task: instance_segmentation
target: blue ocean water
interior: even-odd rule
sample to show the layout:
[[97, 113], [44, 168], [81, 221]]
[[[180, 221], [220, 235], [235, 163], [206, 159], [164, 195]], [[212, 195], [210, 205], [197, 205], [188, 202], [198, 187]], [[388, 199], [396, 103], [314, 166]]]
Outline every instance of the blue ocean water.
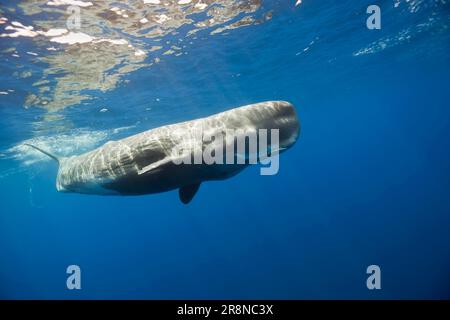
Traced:
[[[105, 14], [89, 14], [101, 5], [123, 8], [123, 3], [96, 0], [92, 6], [81, 7], [81, 32], [87, 36], [109, 39], [124, 39], [133, 46], [131, 54], [118, 45], [102, 42], [64, 43], [66, 38], [31, 33], [11, 21], [46, 32], [51, 28], [65, 28], [65, 6], [50, 6], [45, 1], [1, 2], [0, 11], [0, 35], [18, 31], [5, 26], [18, 27], [24, 35], [0, 37], [0, 195], [0, 298], [13, 299], [102, 299], [106, 298], [143, 299], [369, 299], [450, 298], [450, 110], [448, 101], [450, 89], [450, 8], [447, 1], [410, 0], [376, 1], [274, 1], [192, 1], [200, 12], [185, 17], [177, 11], [177, 1], [166, 0], [166, 10], [152, 8], [159, 14], [156, 27], [136, 30], [136, 22], [121, 22]], [[63, 156], [83, 153], [106, 142], [166, 124], [205, 116], [238, 106], [268, 100], [287, 100], [295, 105], [302, 125], [301, 136], [294, 147], [281, 155], [278, 175], [262, 177], [256, 165], [225, 181], [204, 183], [190, 205], [182, 205], [176, 191], [140, 197], [108, 197], [58, 193], [55, 188], [57, 164], [21, 145], [29, 141]], [[66, 267], [80, 265], [82, 290], [66, 289]], [[381, 290], [368, 290], [366, 267], [375, 264], [381, 268]], [[373, 3], [381, 8], [381, 29], [368, 30], [366, 8]], [[129, 19], [142, 19], [142, 1], [130, 1], [128, 5], [136, 9]], [[255, 18], [246, 25], [244, 17]]]

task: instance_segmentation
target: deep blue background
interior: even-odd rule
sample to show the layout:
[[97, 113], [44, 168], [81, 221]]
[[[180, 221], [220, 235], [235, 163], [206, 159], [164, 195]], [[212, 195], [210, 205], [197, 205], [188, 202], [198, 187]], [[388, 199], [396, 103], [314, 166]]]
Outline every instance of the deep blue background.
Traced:
[[[0, 178], [0, 298], [9, 298], [376, 298], [450, 298], [450, 110], [448, 101], [450, 89], [449, 58], [448, 6], [424, 0], [416, 13], [403, 2], [395, 9], [392, 1], [377, 2], [382, 9], [382, 30], [368, 30], [365, 25], [367, 2], [343, 1], [337, 2], [305, 1], [296, 8], [292, 1], [268, 2], [274, 11], [272, 20], [260, 25], [237, 29], [224, 36], [208, 37], [191, 48], [187, 56], [166, 58], [156, 65], [128, 75], [130, 82], [102, 96], [94, 104], [107, 106], [112, 111], [99, 117], [98, 110], [82, 110], [82, 106], [64, 111], [75, 125], [94, 129], [113, 128], [139, 123], [133, 130], [137, 132], [168, 123], [204, 116], [236, 106], [266, 100], [286, 99], [296, 106], [302, 125], [301, 137], [293, 148], [281, 156], [280, 173], [274, 176], [259, 176], [259, 167], [252, 167], [226, 181], [204, 183], [189, 206], [181, 205], [176, 191], [144, 197], [103, 197], [56, 193], [55, 186], [56, 163], [40, 163]], [[21, 98], [1, 97], [1, 145], [3, 150], [31, 136], [30, 116], [44, 111], [20, 109]], [[82, 268], [82, 291], [66, 290], [66, 266], [76, 264]], [[380, 265], [382, 273], [382, 290], [371, 291], [366, 288], [366, 267], [372, 264]], [[385, 49], [362, 55], [353, 54], [381, 39], [390, 39]], [[22, 166], [17, 161], [2, 159], [1, 170]], [[401, 30], [409, 30], [409, 40], [398, 39]], [[431, 25], [423, 26], [431, 17], [435, 19]], [[17, 84], [26, 92], [27, 83]]]

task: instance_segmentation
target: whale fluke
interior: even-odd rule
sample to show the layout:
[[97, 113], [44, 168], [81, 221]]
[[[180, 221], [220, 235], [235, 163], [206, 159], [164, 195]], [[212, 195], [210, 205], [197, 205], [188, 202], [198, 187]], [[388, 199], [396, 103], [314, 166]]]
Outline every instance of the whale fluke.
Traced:
[[58, 157], [54, 155], [49, 152], [45, 151], [38, 147], [27, 143], [24, 143], [24, 145], [31, 147], [37, 150], [53, 159], [59, 163], [60, 161]]
[[193, 198], [197, 192], [200, 186], [200, 183], [196, 183], [198, 184], [194, 184], [182, 187], [179, 190], [179, 197], [182, 203], [184, 204], [188, 204]]

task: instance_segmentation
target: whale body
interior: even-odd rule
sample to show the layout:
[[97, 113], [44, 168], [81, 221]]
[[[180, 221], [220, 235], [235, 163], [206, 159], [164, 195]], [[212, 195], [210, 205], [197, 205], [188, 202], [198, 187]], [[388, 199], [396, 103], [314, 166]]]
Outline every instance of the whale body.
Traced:
[[[159, 127], [116, 141], [110, 141], [96, 149], [78, 156], [64, 157], [57, 157], [33, 145], [28, 145], [55, 159], [59, 164], [56, 185], [57, 191], [104, 195], [145, 195], [179, 189], [180, 200], [184, 203], [190, 202], [198, 190], [201, 183], [206, 181], [221, 180], [234, 176], [248, 166], [248, 162], [230, 164], [182, 163], [176, 158], [181, 155], [173, 150], [183, 150], [183, 156], [194, 157], [195, 152], [204, 150], [215, 141], [192, 143], [197, 137], [194, 128], [201, 128], [202, 132], [212, 136], [219, 134], [226, 137], [229, 131], [242, 130], [245, 134], [262, 129], [271, 130], [276, 129], [279, 137], [278, 149], [269, 152], [282, 152], [294, 145], [300, 133], [300, 124], [293, 105], [284, 101], [268, 101], [236, 108], [207, 117]], [[224, 148], [235, 142], [236, 136], [231, 139], [227, 139]], [[236, 157], [249, 158], [249, 153], [243, 155], [237, 154]], [[268, 143], [267, 148], [273, 147]]]

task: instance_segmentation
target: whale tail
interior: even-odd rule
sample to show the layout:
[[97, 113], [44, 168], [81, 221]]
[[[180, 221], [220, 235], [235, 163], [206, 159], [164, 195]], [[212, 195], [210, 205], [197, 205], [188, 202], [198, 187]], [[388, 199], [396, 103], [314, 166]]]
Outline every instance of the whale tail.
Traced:
[[35, 149], [48, 156], [54, 160], [58, 162], [59, 165], [60, 161], [58, 157], [54, 155], [49, 152], [42, 149], [36, 146], [26, 143], [23, 144], [30, 147], [31, 147]]

